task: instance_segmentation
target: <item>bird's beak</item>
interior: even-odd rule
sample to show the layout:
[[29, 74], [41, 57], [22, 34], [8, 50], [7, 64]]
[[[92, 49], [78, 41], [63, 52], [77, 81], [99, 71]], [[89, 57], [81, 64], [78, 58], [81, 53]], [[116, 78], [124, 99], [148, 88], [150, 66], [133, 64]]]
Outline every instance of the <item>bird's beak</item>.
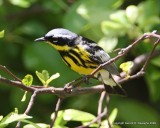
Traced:
[[39, 41], [45, 41], [45, 38], [43, 37], [41, 37], [34, 40], [34, 41], [38, 42]]

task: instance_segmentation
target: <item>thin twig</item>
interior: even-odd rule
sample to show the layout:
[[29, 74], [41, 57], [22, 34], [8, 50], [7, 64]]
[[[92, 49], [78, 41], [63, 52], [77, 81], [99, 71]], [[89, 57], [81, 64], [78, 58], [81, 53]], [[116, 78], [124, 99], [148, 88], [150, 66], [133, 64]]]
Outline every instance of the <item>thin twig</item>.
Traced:
[[[154, 46], [151, 51], [149, 55], [144, 58], [144, 60], [147, 60], [145, 61], [144, 62], [145, 62], [143, 66], [140, 71], [136, 73], [136, 74], [129, 77], [130, 78], [125, 78], [118, 80], [118, 83], [122, 83], [126, 81], [126, 80], [130, 80], [133, 79], [138, 78], [144, 75], [146, 68], [150, 61], [154, 54], [155, 55], [159, 56], [160, 55], [160, 51], [159, 50], [156, 52], [154, 52], [157, 46], [160, 42], [160, 39], [158, 39], [154, 44]], [[143, 59], [142, 61], [143, 63]]]
[[21, 79], [20, 79], [14, 75], [11, 71], [6, 68], [6, 66], [0, 65], [0, 69], [1, 69], [6, 72], [6, 73], [12, 77], [17, 81], [21, 82]]
[[[136, 57], [133, 61], [134, 64], [129, 73], [131, 76], [134, 72], [135, 74], [135, 70], [136, 71], [142, 67], [142, 64], [143, 66], [146, 61], [149, 55], [149, 53], [145, 53], [145, 54], [140, 55]], [[150, 59], [154, 58], [158, 56], [160, 56], [160, 50], [155, 50], [152, 55]]]
[[57, 102], [54, 114], [54, 118], [53, 116], [50, 126], [50, 128], [52, 128], [53, 127], [57, 117], [60, 106], [62, 102], [62, 98], [59, 98]]
[[27, 86], [20, 82], [19, 81], [9, 80], [1, 76], [0, 77], [0, 83], [6, 84], [10, 86], [14, 86], [22, 89], [26, 91], [32, 92], [32, 94], [35, 90], [34, 87], [31, 87]]
[[[146, 61], [149, 55], [150, 54], [146, 53], [141, 55], [140, 55], [136, 57], [133, 61], [134, 65], [133, 66], [129, 72], [129, 74], [132, 78], [133, 77], [134, 80], [135, 76], [134, 74], [137, 72], [138, 73], [137, 71], [140, 70]], [[133, 80], [131, 79], [133, 78], [129, 79], [124, 78], [126, 77], [126, 73], [125, 72], [121, 72], [120, 75], [122, 77], [114, 77], [114, 79], [116, 82], [120, 84], [121, 83], [126, 82], [126, 80]], [[160, 50], [155, 50], [152, 55], [151, 59], [156, 58], [156, 57], [160, 56]], [[138, 75], [138, 77], [137, 76], [136, 74], [137, 79], [138, 78], [141, 77], [144, 73], [144, 72], [140, 74], [142, 75]], [[122, 82], [119, 81], [124, 81]]]
[[148, 57], [146, 61], [141, 70], [144, 71], [145, 71], [147, 66], [150, 61], [153, 54], [155, 50], [155, 49], [160, 42], [160, 39], [158, 39], [154, 44], [154, 46], [152, 50], [151, 51], [151, 52]]
[[[106, 91], [103, 91], [101, 94], [98, 105], [98, 111], [97, 115], [99, 116], [102, 112], [103, 101], [106, 95]], [[99, 127], [101, 126], [101, 117], [98, 121]]]
[[104, 113], [102, 113], [99, 115], [93, 120], [86, 125], [79, 126], [75, 128], [87, 128], [92, 124], [96, 122], [101, 118], [105, 116], [107, 112], [106, 107], [103, 112]]
[[[88, 128], [92, 124], [100, 120], [100, 119], [102, 119], [102, 117], [106, 116], [107, 117], [107, 121], [108, 121], [108, 127], [111, 128], [111, 124], [109, 122], [107, 113], [108, 113], [108, 106], [109, 106], [109, 102], [110, 102], [110, 96], [105, 93], [103, 94], [105, 96], [106, 95], [106, 107], [104, 108], [104, 111], [101, 113], [93, 120], [86, 125], [82, 125], [75, 128]], [[102, 97], [104, 97], [101, 95]], [[104, 94], [105, 94], [105, 95]]]
[[143, 76], [145, 73], [146, 72], [140, 71], [136, 73], [137, 74], [132, 75], [127, 78], [126, 77], [121, 79], [117, 81], [120, 85], [121, 84], [127, 81], [136, 79]]
[[[30, 111], [33, 106], [33, 104], [36, 102], [34, 102], [36, 97], [38, 93], [38, 91], [34, 91], [34, 93], [32, 95], [26, 110], [25, 110], [24, 114], [28, 115]], [[19, 121], [16, 126], [16, 128], [20, 128], [21, 122]]]
[[35, 99], [38, 93], [38, 91], [34, 91], [34, 93], [32, 95], [27, 108], [25, 112], [23, 112], [27, 115], [28, 115], [30, 111], [33, 106]]

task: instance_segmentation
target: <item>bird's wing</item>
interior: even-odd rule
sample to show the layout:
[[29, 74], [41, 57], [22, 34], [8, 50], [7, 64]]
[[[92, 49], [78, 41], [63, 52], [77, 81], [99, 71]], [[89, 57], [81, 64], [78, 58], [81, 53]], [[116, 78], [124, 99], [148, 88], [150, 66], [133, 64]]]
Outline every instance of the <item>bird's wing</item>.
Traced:
[[104, 68], [112, 74], [115, 75], [120, 76], [120, 74], [117, 69], [114, 63], [112, 63], [110, 64], [105, 66]]
[[[110, 56], [100, 47], [95, 43], [92, 43], [88, 46], [90, 46], [90, 52], [92, 52], [92, 56], [91, 57], [92, 61], [97, 63], [98, 64], [102, 64], [106, 62], [110, 59]], [[110, 73], [114, 75], [120, 76], [120, 74], [117, 69], [114, 63], [112, 63], [107, 65], [103, 68], [106, 70]]]

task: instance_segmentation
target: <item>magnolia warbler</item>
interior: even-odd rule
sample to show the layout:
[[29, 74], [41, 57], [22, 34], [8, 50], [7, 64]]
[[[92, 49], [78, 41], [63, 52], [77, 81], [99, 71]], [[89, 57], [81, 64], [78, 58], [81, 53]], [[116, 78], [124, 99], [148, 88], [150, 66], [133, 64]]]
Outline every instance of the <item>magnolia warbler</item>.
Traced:
[[[43, 37], [37, 39], [34, 41], [45, 41], [57, 50], [60, 54], [66, 64], [72, 69], [80, 74], [87, 75], [88, 75], [98, 67], [99, 65], [104, 63], [110, 59], [110, 56], [99, 46], [93, 41], [91, 40], [76, 34], [68, 30], [62, 28], [58, 28], [50, 31]], [[120, 85], [116, 83], [117, 82], [113, 79], [112, 75], [116, 75], [118, 76], [120, 75], [116, 68], [115, 64], [111, 62], [111, 64], [105, 66], [104, 69], [99, 70], [94, 76], [103, 83], [107, 92], [111, 94], [115, 94], [126, 95], [125, 91], [124, 91]]]

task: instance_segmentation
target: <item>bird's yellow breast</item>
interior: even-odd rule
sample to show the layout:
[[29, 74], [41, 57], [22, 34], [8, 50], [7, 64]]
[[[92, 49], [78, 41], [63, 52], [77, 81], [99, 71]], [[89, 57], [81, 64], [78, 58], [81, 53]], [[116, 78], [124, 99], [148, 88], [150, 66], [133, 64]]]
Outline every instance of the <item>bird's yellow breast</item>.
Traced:
[[90, 55], [91, 57], [90, 53], [87, 52], [85, 48], [79, 45], [76, 46], [78, 47], [72, 48], [74, 47], [70, 47], [66, 45], [62, 46], [56, 45], [49, 42], [48, 42], [50, 45], [59, 51], [65, 63], [69, 66], [70, 66], [71, 69], [79, 73], [80, 74], [87, 75], [93, 72], [93, 70], [97, 68], [98, 66], [98, 65], [90, 60]]
[[[84, 67], [80, 65], [78, 65], [70, 58], [66, 56], [64, 58], [67, 62], [68, 63], [71, 65], [71, 69], [79, 73], [80, 74], [87, 75], [91, 73], [92, 73], [95, 68]], [[96, 66], [96, 65], [95, 64], [95, 66]]]

